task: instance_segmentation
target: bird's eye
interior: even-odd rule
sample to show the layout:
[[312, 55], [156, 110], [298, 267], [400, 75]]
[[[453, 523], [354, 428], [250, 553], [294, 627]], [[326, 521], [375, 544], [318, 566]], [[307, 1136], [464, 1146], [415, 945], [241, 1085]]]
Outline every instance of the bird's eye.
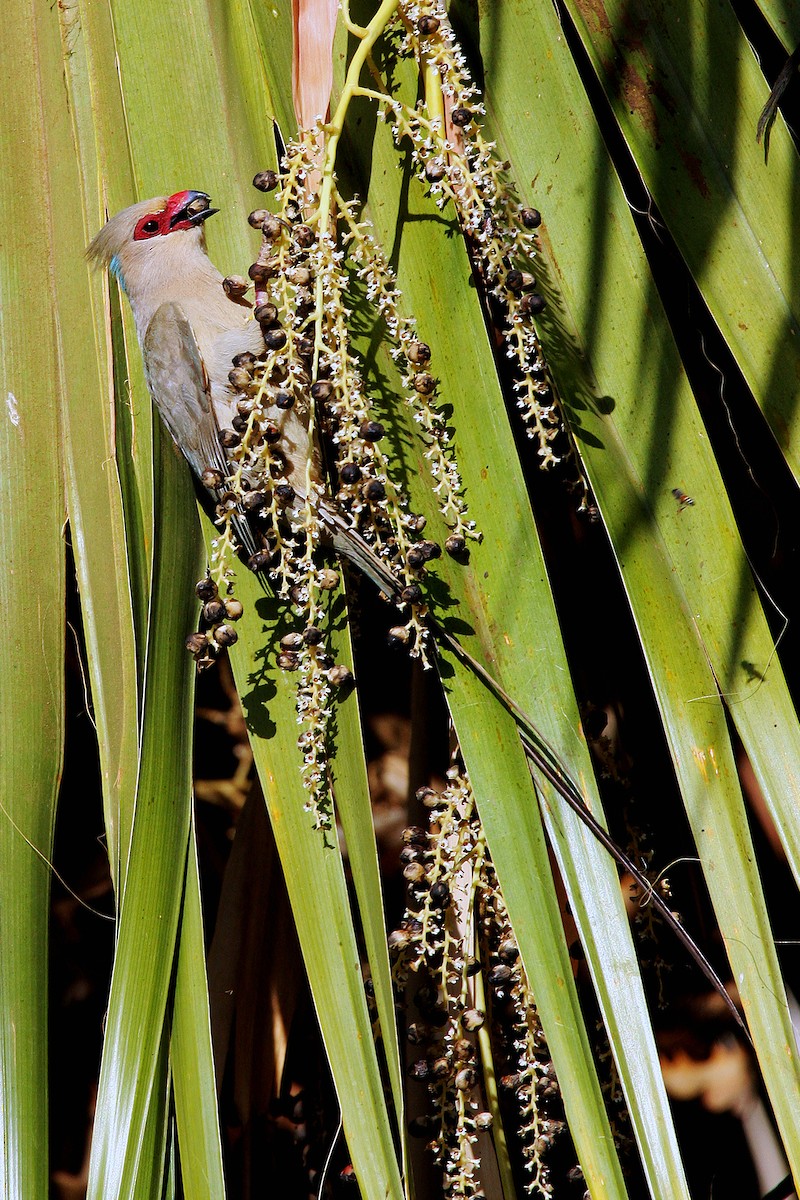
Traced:
[[150, 238], [160, 233], [162, 228], [160, 219], [158, 214], [148, 214], [141, 218], [134, 231], [134, 241], [145, 240]]

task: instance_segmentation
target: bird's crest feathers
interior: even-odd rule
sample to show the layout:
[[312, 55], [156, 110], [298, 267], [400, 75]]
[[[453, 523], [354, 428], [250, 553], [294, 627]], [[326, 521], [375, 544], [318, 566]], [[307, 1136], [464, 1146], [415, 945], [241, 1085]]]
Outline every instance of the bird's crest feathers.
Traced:
[[133, 240], [135, 230], [140, 220], [149, 215], [163, 212], [167, 206], [169, 197], [163, 196], [136, 203], [121, 211], [108, 220], [92, 241], [87, 250], [87, 258], [99, 268], [110, 266], [112, 262]]

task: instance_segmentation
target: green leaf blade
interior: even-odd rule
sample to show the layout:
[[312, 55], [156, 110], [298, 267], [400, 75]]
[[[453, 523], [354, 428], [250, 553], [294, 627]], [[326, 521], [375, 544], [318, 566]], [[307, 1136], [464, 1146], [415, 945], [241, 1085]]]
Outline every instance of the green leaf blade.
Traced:
[[223, 1200], [226, 1195], [210, 1020], [208, 982], [205, 959], [205, 945], [195, 824], [191, 821], [185, 890], [181, 917], [170, 1048], [182, 1184], [186, 1200]]
[[193, 584], [200, 572], [199, 541], [186, 533], [194, 528], [194, 497], [188, 474], [164, 433], [158, 463], [154, 581], [143, 712], [141, 760], [128, 871], [121, 901], [119, 932], [111, 986], [90, 1168], [89, 1196], [118, 1199], [141, 1195], [142, 1179], [160, 1166], [142, 1159], [141, 1142], [150, 1123], [166, 1128], [168, 1095], [158, 1087], [157, 1062], [167, 1026], [167, 1003], [173, 974], [189, 834], [194, 665], [181, 646], [197, 615]]
[[52, 842], [64, 738], [65, 552], [63, 536], [65, 517], [58, 406], [61, 387], [58, 326], [51, 306], [58, 265], [50, 251], [55, 215], [48, 169], [47, 107], [61, 85], [58, 31], [32, 5], [14, 0], [6, 13], [8, 29], [0, 45], [0, 64], [6, 105], [16, 114], [0, 128], [0, 197], [7, 228], [14, 230], [13, 252], [8, 242], [0, 258], [0, 468], [8, 492], [0, 510], [0, 595], [5, 612], [11, 615], [0, 685], [0, 983], [0, 1189], [10, 1200], [43, 1200], [49, 1194], [48, 1133], [48, 960]]

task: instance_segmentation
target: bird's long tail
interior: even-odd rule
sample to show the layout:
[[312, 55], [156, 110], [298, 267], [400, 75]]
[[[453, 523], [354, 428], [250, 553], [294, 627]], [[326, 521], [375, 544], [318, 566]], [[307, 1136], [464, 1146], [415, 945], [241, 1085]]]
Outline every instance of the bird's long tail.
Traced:
[[399, 597], [401, 586], [387, 565], [340, 513], [322, 501], [317, 510], [326, 531], [329, 535], [334, 549], [366, 575], [379, 590], [391, 598]]
[[[526, 714], [490, 673], [430, 614], [427, 623], [435, 642], [451, 651], [482, 680], [515, 720], [528, 761], [555, 789], [617, 863], [634, 877], [641, 890], [642, 897], [647, 897], [697, 964], [708, 981], [724, 1000], [729, 1011], [750, 1042], [749, 1032], [735, 1004], [720, 978], [706, 957], [641, 871], [590, 812], [579, 789], [556, 753]], [[322, 502], [318, 511], [335, 549], [358, 568], [388, 597], [398, 601], [402, 587], [384, 562], [340, 513]]]

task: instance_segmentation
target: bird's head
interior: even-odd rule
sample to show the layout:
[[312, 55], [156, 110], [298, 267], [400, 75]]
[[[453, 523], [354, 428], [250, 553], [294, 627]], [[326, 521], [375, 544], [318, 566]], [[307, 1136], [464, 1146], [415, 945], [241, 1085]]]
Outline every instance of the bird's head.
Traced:
[[145, 262], [153, 253], [155, 247], [164, 245], [164, 239], [170, 239], [170, 245], [179, 238], [198, 247], [202, 247], [204, 240], [203, 222], [219, 210], [210, 207], [210, 197], [202, 191], [185, 190], [166, 197], [159, 197], [135, 204], [113, 216], [94, 238], [86, 251], [90, 260], [101, 266], [108, 266], [124, 279], [129, 266]]

